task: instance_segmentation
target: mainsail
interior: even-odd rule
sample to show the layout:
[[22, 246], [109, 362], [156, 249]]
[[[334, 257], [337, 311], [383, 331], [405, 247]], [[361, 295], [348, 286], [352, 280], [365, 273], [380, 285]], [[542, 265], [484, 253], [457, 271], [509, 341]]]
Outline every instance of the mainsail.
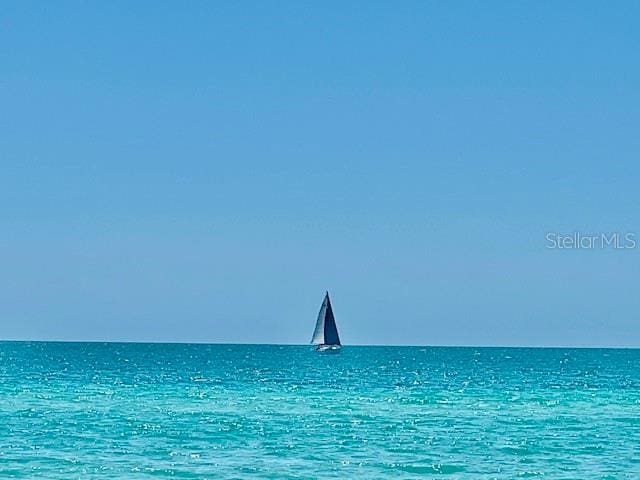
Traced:
[[318, 317], [314, 333], [311, 342], [312, 344], [321, 345], [340, 345], [340, 341], [328, 292], [325, 295]]

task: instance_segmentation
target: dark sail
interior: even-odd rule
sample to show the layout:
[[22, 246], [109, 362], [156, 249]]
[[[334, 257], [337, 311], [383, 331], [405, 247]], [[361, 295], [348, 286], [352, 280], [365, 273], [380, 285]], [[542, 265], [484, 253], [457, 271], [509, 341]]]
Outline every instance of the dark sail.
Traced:
[[312, 339], [311, 343], [319, 345], [340, 345], [340, 341], [328, 293], [327, 292], [323, 301], [318, 317], [315, 330]]

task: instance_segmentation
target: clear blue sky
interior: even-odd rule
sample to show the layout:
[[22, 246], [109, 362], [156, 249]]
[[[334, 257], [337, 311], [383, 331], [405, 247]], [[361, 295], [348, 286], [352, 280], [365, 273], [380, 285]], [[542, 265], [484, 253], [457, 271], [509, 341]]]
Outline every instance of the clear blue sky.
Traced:
[[344, 343], [507, 345], [640, 345], [640, 250], [549, 250], [545, 238], [547, 232], [640, 232], [640, 37], [640, 3], [636, 2], [40, 2], [3, 2], [0, 11], [0, 339], [118, 340], [305, 343], [309, 340], [324, 291], [329, 288]]

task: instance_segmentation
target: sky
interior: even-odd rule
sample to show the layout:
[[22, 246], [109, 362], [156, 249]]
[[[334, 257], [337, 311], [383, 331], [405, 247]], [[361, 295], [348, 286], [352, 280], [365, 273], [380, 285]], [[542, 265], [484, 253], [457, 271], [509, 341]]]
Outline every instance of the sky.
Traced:
[[640, 346], [640, 248], [549, 248], [548, 235], [632, 234], [640, 242], [640, 134], [639, 2], [246, 2], [88, 2], [7, 1], [0, 7], [0, 339], [260, 343], [308, 343], [325, 290], [329, 290], [343, 344], [583, 346]]

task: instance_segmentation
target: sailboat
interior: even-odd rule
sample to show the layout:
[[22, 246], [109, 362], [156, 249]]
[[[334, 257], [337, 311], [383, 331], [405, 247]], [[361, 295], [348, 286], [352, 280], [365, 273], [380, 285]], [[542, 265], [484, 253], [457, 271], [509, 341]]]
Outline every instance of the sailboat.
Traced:
[[326, 352], [332, 352], [336, 353], [340, 350], [341, 346], [336, 324], [330, 301], [328, 291], [326, 293], [320, 309], [317, 320], [311, 343], [317, 346], [315, 351]]

